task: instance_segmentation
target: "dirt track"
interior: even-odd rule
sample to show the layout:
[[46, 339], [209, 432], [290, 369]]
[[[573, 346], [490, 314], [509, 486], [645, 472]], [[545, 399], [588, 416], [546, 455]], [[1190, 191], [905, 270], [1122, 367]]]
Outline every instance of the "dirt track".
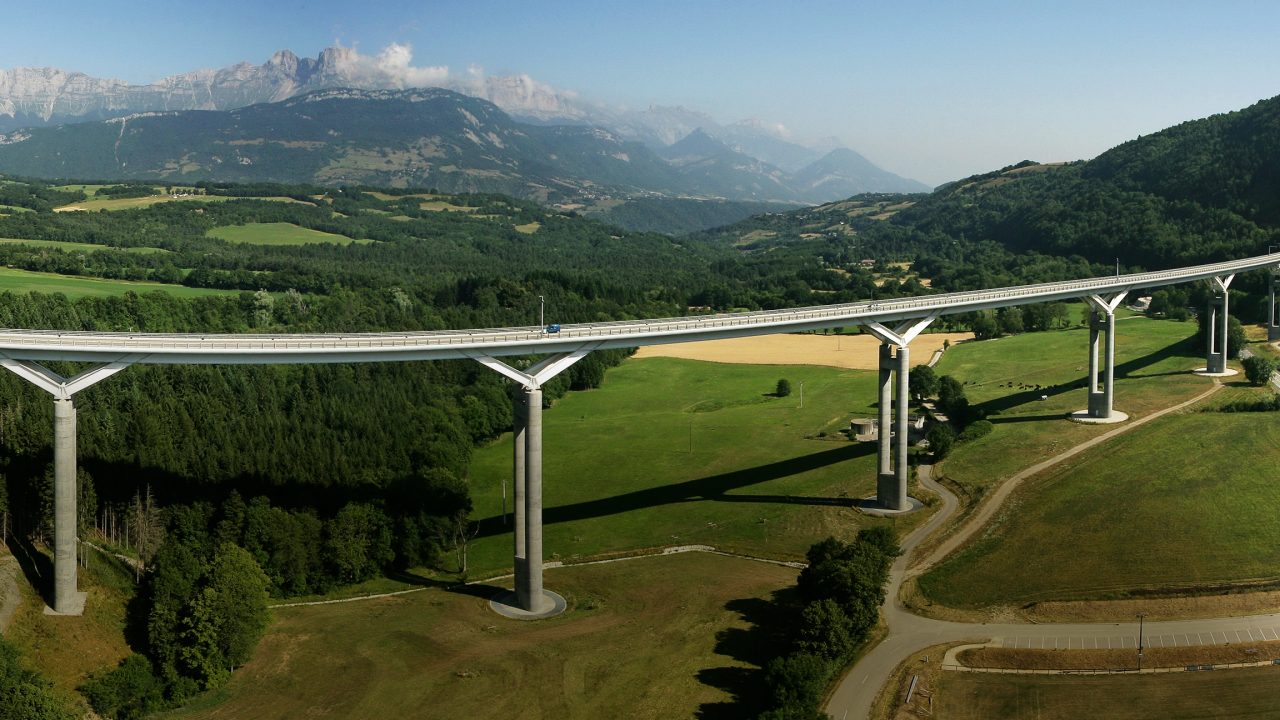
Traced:
[[[670, 357], [715, 362], [742, 364], [808, 365], [828, 366], [849, 369], [873, 369], [877, 367], [879, 341], [868, 335], [777, 334], [742, 338], [641, 347], [634, 357]], [[920, 335], [911, 344], [913, 364], [924, 364], [947, 340], [952, 344], [973, 338], [972, 333], [938, 333]]]

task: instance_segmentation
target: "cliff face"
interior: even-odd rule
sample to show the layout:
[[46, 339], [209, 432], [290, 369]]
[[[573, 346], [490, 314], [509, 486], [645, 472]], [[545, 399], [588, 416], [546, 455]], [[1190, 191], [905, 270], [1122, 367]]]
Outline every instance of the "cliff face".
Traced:
[[243, 63], [216, 70], [201, 70], [170, 76], [149, 85], [136, 85], [53, 68], [19, 68], [0, 71], [0, 131], [22, 127], [100, 120], [146, 111], [228, 110], [265, 102], [275, 102], [320, 89], [347, 87], [366, 89], [398, 89], [435, 86], [444, 87], [492, 101], [509, 112], [540, 118], [564, 120], [582, 114], [568, 97], [526, 76], [450, 78], [445, 68], [409, 68], [392, 56], [362, 57], [349, 48], [334, 47], [323, 50], [317, 58], [300, 58], [288, 50], [278, 52], [262, 65]]

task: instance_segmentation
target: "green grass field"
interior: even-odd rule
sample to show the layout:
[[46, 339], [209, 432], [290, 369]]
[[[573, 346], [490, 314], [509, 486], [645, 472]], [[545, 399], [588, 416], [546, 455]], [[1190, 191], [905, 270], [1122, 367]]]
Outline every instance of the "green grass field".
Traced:
[[[1088, 329], [1076, 329], [1026, 334], [957, 346], [943, 356], [936, 369], [940, 375], [952, 375], [964, 381], [966, 394], [972, 403], [986, 409], [996, 430], [978, 441], [958, 446], [940, 468], [942, 474], [974, 497], [1022, 469], [1108, 430], [1105, 426], [1090, 426], [1061, 421], [1064, 415], [1087, 407], [1087, 393], [1082, 384], [1088, 368]], [[1186, 341], [1195, 333], [1195, 324], [1134, 318], [1118, 321], [1115, 408], [1136, 418], [1192, 397], [1208, 388], [1208, 381], [1185, 372], [1205, 364]]]
[[[656, 358], [628, 361], [609, 372], [602, 389], [568, 395], [544, 414], [544, 455], [545, 549], [548, 559], [566, 559], [663, 545], [705, 543], [775, 556], [800, 557], [810, 544], [831, 534], [847, 536], [871, 520], [849, 506], [852, 500], [874, 494], [875, 460], [873, 444], [816, 438], [820, 432], [835, 435], [852, 417], [869, 415], [875, 397], [872, 373], [829, 368], [732, 365]], [[476, 453], [471, 471], [474, 517], [484, 518], [482, 536], [473, 545], [472, 560], [476, 567], [492, 570], [511, 566], [511, 534], [501, 523], [503, 482], [510, 483], [512, 443], [508, 435]], [[770, 396], [778, 379], [786, 376], [796, 391], [803, 380], [805, 404], [800, 410], [798, 392], [784, 399]], [[922, 520], [915, 516], [899, 523], [902, 529]]]
[[283, 222], [273, 223], [250, 223], [241, 225], [218, 227], [209, 231], [209, 235], [234, 243], [269, 245], [302, 245], [314, 243], [339, 244], [358, 243], [368, 243], [372, 240], [356, 240], [340, 235], [318, 231]]
[[10, 238], [0, 238], [0, 244], [26, 245], [34, 247], [42, 247], [70, 251], [93, 252], [103, 250], [120, 250], [127, 252], [142, 254], [155, 253], [165, 253], [170, 252], [162, 248], [142, 247], [115, 248], [104, 245], [86, 243]]
[[118, 296], [130, 291], [140, 293], [160, 290], [179, 297], [193, 297], [213, 295], [236, 295], [239, 291], [198, 288], [172, 284], [115, 280], [87, 277], [80, 277], [27, 271], [9, 268], [0, 268], [0, 291], [56, 293], [62, 293], [72, 299], [89, 296]]
[[1197, 720], [1211, 718], [1248, 718], [1260, 720], [1280, 718], [1280, 703], [1276, 702], [1275, 689], [1280, 680], [1280, 668], [1267, 667], [1223, 671], [1133, 676], [1024, 676], [945, 672], [936, 695], [936, 716], [942, 720], [1076, 720], [1080, 718], [1104, 718], [1108, 720]]
[[1280, 461], [1280, 426], [1273, 417], [1251, 413], [1187, 413], [1161, 418], [1139, 431], [1120, 437], [1039, 478], [1015, 494], [1010, 509], [990, 534], [921, 578], [920, 587], [935, 602], [961, 607], [1117, 596], [1131, 588], [1200, 586], [1280, 577], [1280, 530], [1272, 511], [1280, 500], [1274, 469]]
[[502, 619], [488, 608], [485, 598], [433, 589], [409, 595], [356, 603], [275, 610], [275, 620], [249, 664], [236, 672], [227, 688], [161, 718], [393, 718], [551, 717], [588, 720], [600, 718], [690, 718], [731, 700], [725, 686], [750, 666], [747, 615], [775, 590], [794, 582], [796, 570], [706, 554], [687, 554], [546, 572], [546, 583], [569, 598], [576, 609], [555, 619], [533, 623]]
[[97, 191], [109, 185], [97, 184], [72, 184], [68, 185], [55, 186], [51, 189], [72, 192], [82, 192], [90, 198], [96, 197]]
[[96, 190], [102, 186], [78, 186], [63, 186], [72, 189], [83, 189], [90, 196], [86, 200], [55, 208], [55, 212], [82, 211], [121, 210], [152, 206], [159, 203], [176, 202], [221, 202], [237, 200], [261, 200], [290, 203], [298, 203], [302, 201], [287, 197], [261, 197], [247, 198], [213, 195], [189, 195], [181, 196], [159, 195], [137, 198], [122, 198], [96, 197]]
[[146, 207], [160, 203], [192, 201], [205, 202], [220, 202], [236, 199], [224, 196], [202, 195], [194, 195], [183, 197], [177, 197], [164, 195], [136, 198], [99, 198], [95, 196], [85, 200], [56, 208], [54, 212], [115, 210], [119, 210]]
[[444, 211], [453, 212], [474, 213], [478, 208], [467, 206], [460, 206], [441, 200], [425, 200], [419, 204], [420, 209], [430, 211]]

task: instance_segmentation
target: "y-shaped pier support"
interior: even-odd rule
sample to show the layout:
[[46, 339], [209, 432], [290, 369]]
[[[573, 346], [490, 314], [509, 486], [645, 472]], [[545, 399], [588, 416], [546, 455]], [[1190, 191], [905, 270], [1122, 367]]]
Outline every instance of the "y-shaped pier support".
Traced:
[[1223, 377], [1239, 374], [1236, 370], [1229, 368], [1226, 363], [1229, 358], [1228, 335], [1229, 320], [1228, 307], [1228, 288], [1234, 278], [1234, 274], [1212, 278], [1216, 294], [1210, 299], [1207, 310], [1206, 336], [1206, 367], [1195, 372], [1199, 374], [1212, 377]]
[[494, 598], [489, 605], [504, 616], [520, 619], [540, 619], [558, 614], [565, 609], [564, 597], [543, 588], [542, 505], [542, 385], [590, 353], [599, 343], [594, 343], [570, 352], [547, 356], [527, 370], [518, 370], [494, 358], [478, 354], [472, 355], [473, 359], [516, 382], [518, 386], [513, 393], [514, 421], [513, 455], [514, 513], [514, 591]]
[[76, 412], [73, 401], [74, 394], [128, 367], [133, 359], [127, 359], [89, 369], [70, 379], [65, 378], [35, 362], [0, 358], [0, 364], [53, 396], [54, 402], [54, 558], [54, 576], [53, 607], [46, 612], [59, 615], [83, 615], [86, 594], [78, 591], [77, 564]]
[[[922, 505], [908, 496], [909, 468], [908, 462], [909, 432], [909, 343], [935, 319], [935, 314], [925, 318], [906, 321], [893, 330], [874, 322], [866, 324], [867, 331], [881, 341], [879, 375], [878, 471], [875, 507], [863, 509], [875, 513], [900, 513], [916, 509]], [[896, 443], [891, 449], [890, 403], [895, 372], [897, 380], [897, 399], [894, 405], [896, 430], [891, 433]]]
[[[1128, 415], [1114, 410], [1115, 321], [1114, 312], [1127, 294], [1126, 290], [1106, 298], [1096, 295], [1086, 298], [1092, 308], [1090, 316], [1090, 329], [1088, 391], [1088, 405], [1086, 410], [1072, 413], [1070, 418], [1079, 422], [1094, 424], [1105, 424], [1122, 422], [1128, 419]], [[1099, 344], [1103, 344], [1102, 382], [1099, 386]]]

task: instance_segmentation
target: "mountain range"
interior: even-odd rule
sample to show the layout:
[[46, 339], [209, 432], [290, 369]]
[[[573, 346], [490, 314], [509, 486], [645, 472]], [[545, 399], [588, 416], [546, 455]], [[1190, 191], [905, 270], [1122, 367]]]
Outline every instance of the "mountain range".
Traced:
[[[832, 157], [831, 151], [844, 148], [832, 138], [806, 146], [789, 140], [782, 129], [756, 120], [722, 125], [706, 114], [680, 107], [652, 106], [639, 112], [596, 105], [523, 76], [486, 76], [472, 72], [455, 78], [444, 69], [409, 67], [406, 48], [392, 46], [376, 57], [362, 56], [351, 48], [326, 48], [315, 58], [301, 58], [284, 49], [261, 65], [243, 63], [217, 70], [201, 70], [168, 77], [144, 86], [50, 68], [22, 68], [0, 71], [0, 128], [13, 143], [16, 130], [123, 118], [144, 113], [187, 111], [233, 111], [256, 104], [274, 103], [335, 88], [392, 91], [437, 87], [488, 102], [507, 113], [506, 122], [566, 128], [551, 134], [575, 137], [595, 135], [610, 143], [639, 143], [671, 163], [683, 181], [674, 185], [626, 182], [649, 192], [675, 196], [689, 195], [744, 200], [820, 202], [867, 191], [926, 192], [929, 186], [888, 173], [849, 149]], [[583, 177], [599, 185], [613, 185], [607, 178]], [[433, 128], [424, 128], [424, 136], [436, 134]], [[141, 176], [131, 168], [124, 177]], [[791, 176], [801, 178], [799, 185], [790, 183]], [[288, 180], [313, 180], [289, 175]], [[525, 133], [547, 135], [530, 129]]]
[[448, 192], [499, 192], [556, 204], [590, 204], [603, 200], [656, 196], [780, 202], [813, 202], [855, 194], [868, 177], [883, 179], [886, 174], [850, 150], [835, 150], [794, 174], [738, 152], [699, 129], [660, 151], [597, 126], [532, 124], [518, 121], [490, 102], [441, 88], [405, 90], [358, 90], [341, 87], [226, 111], [196, 110], [139, 113], [111, 120], [16, 130], [0, 136], [0, 172], [31, 177], [141, 179], [180, 183], [198, 180], [294, 182], [436, 188]]

